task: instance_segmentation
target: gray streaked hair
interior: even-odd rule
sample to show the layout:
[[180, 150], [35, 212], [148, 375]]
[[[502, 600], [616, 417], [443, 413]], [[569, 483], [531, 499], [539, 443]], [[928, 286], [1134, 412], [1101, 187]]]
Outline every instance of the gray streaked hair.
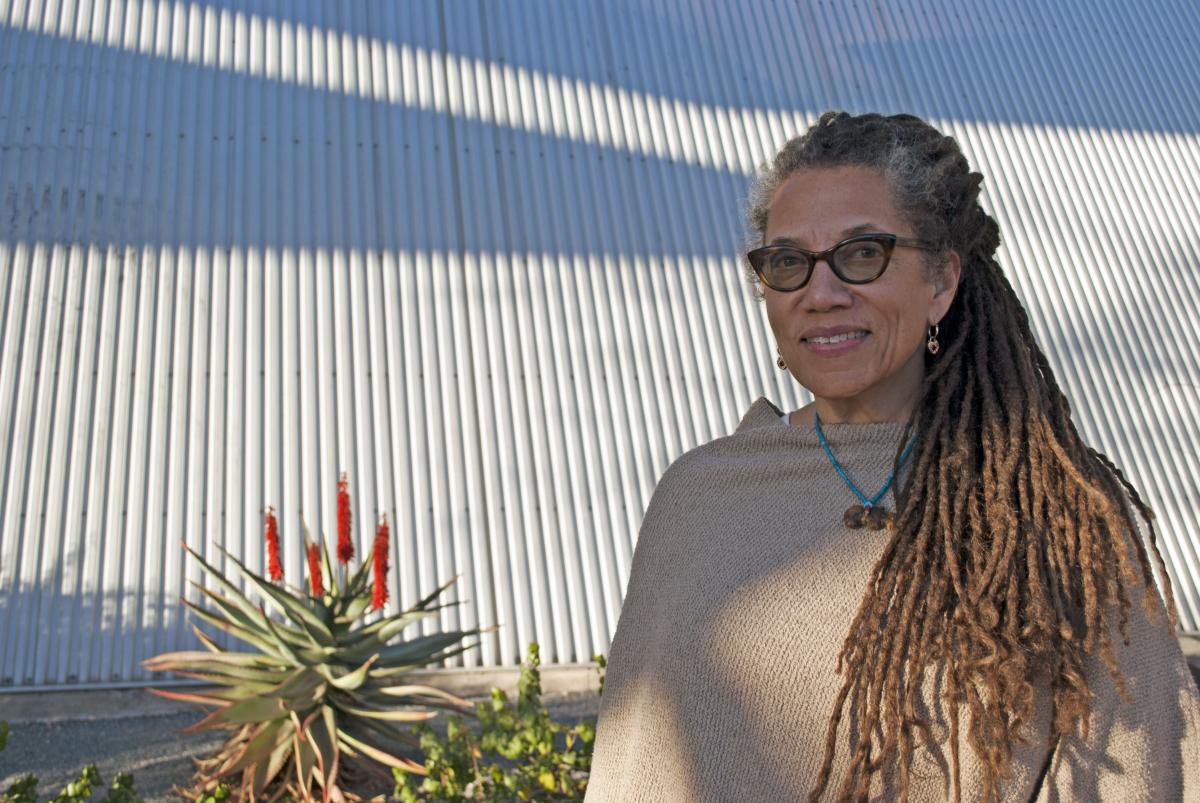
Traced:
[[[788, 141], [769, 165], [764, 166], [750, 186], [746, 206], [746, 251], [764, 244], [770, 202], [781, 185], [798, 169], [822, 167], [859, 166], [879, 172], [891, 187], [893, 203], [910, 224], [916, 237], [937, 246], [938, 252], [930, 253], [926, 264], [933, 272], [948, 249], [959, 251], [965, 269], [972, 255], [991, 259], [1000, 241], [995, 221], [977, 203], [982, 174], [972, 172], [956, 141], [915, 116], [904, 114], [888, 116], [873, 113], [854, 116], [842, 111], [827, 111], [806, 132]], [[759, 293], [756, 275], [747, 263], [747, 277]]]

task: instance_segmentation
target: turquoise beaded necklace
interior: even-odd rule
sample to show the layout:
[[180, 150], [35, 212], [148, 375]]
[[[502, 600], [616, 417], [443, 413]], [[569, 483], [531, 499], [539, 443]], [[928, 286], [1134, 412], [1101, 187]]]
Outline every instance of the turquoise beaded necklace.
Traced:
[[[888, 476], [882, 488], [872, 497], [868, 498], [849, 477], [833, 453], [823, 432], [818, 414], [814, 411], [815, 428], [819, 441], [832, 465], [842, 479], [862, 504], [851, 506], [845, 513], [843, 519], [847, 528], [856, 529], [864, 527], [873, 530], [889, 529], [894, 522], [894, 515], [878, 504], [891, 487], [895, 479], [895, 470]], [[898, 467], [902, 467], [908, 458], [915, 444], [915, 435], [905, 447], [898, 461]]]

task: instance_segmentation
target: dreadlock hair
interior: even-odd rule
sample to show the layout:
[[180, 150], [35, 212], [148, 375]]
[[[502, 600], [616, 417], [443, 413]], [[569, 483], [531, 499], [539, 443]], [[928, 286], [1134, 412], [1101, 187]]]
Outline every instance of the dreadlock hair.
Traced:
[[897, 780], [901, 800], [906, 800], [915, 738], [929, 739], [930, 725], [917, 713], [927, 668], [943, 678], [942, 708], [948, 723], [954, 798], [961, 799], [959, 743], [961, 706], [968, 712], [965, 737], [983, 769], [985, 800], [999, 800], [1015, 742], [1027, 741], [1024, 726], [1034, 715], [1034, 680], [1047, 681], [1053, 698], [1051, 741], [1077, 727], [1086, 731], [1091, 705], [1084, 660], [1098, 651], [1121, 695], [1126, 696], [1109, 633], [1113, 622], [1127, 645], [1131, 589], [1145, 585], [1144, 604], [1151, 616], [1162, 615], [1149, 552], [1139, 537], [1135, 517], [1145, 520], [1150, 548], [1162, 578], [1170, 628], [1177, 626], [1174, 603], [1147, 504], [1110, 460], [1082, 442], [1046, 356], [1034, 340], [1027, 315], [996, 260], [999, 226], [978, 204], [981, 175], [971, 171], [956, 141], [913, 115], [850, 114], [830, 111], [804, 134], [788, 142], [752, 186], [748, 208], [751, 236], [763, 242], [772, 195], [793, 172], [806, 168], [856, 166], [877, 170], [889, 183], [893, 202], [921, 238], [939, 249], [925, 265], [931, 280], [951, 248], [961, 257], [961, 275], [955, 299], [940, 326], [943, 347], [936, 358], [926, 354], [925, 381], [901, 443], [916, 435], [906, 480], [898, 490], [895, 520], [838, 658], [843, 683], [828, 725], [824, 761], [809, 801], [817, 801], [829, 790], [840, 722], [849, 716], [849, 766], [836, 789], [838, 801], [866, 799], [874, 777], [884, 769]]

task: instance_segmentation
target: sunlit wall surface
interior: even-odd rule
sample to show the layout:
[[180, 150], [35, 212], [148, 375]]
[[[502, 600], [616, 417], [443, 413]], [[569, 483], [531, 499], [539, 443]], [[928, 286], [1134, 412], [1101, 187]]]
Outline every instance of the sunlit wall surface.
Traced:
[[1185, 628], [1200, 626], [1199, 523], [1200, 383], [1200, 6], [1191, 0], [1061, 2], [893, 0], [870, 2], [505, 2], [74, 0], [0, 0], [0, 688], [145, 682], [142, 658], [194, 643], [178, 597], [197, 598], [181, 541], [219, 560], [219, 546], [262, 567], [261, 514], [268, 503], [280, 510], [287, 576], [301, 577], [300, 518], [331, 534], [337, 473], [349, 472], [362, 547], [380, 511], [393, 521], [392, 602], [410, 603], [457, 573], [459, 606], [430, 627], [501, 625], [459, 664], [511, 665], [532, 639], [549, 663], [583, 662], [606, 648], [616, 622], [640, 517], [660, 473], [683, 450], [728, 432], [757, 395], [796, 407], [805, 394], [777, 369], [764, 315], [741, 277], [742, 202], [752, 169], [827, 107], [915, 111], [955, 134], [986, 177], [986, 202], [1002, 222], [1002, 256], [1089, 438], [1125, 468], [1154, 505]]

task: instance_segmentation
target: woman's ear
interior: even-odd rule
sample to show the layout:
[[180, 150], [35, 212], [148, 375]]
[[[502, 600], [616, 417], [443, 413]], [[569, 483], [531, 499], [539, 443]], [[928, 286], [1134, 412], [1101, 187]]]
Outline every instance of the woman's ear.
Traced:
[[938, 323], [946, 314], [956, 294], [961, 272], [961, 260], [957, 251], [949, 250], [947, 255], [933, 282], [935, 291], [933, 296], [930, 310], [931, 316], [930, 325]]

